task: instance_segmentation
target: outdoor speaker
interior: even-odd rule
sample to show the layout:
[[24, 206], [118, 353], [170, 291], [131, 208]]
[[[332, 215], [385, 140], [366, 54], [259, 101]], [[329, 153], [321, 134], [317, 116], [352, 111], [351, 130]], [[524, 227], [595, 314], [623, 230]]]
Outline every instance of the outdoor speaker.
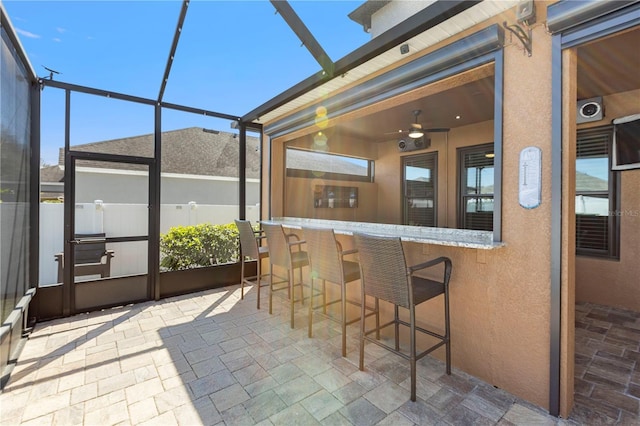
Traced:
[[428, 138], [421, 137], [416, 139], [410, 138], [403, 138], [398, 141], [398, 150], [401, 152], [406, 152], [413, 151], [421, 149], [429, 148], [431, 140]]
[[596, 97], [578, 101], [577, 106], [577, 124], [598, 121], [602, 120], [604, 115], [602, 97]]
[[516, 14], [516, 18], [518, 23], [526, 22], [528, 26], [535, 23], [535, 4], [533, 0], [522, 0], [517, 4]]

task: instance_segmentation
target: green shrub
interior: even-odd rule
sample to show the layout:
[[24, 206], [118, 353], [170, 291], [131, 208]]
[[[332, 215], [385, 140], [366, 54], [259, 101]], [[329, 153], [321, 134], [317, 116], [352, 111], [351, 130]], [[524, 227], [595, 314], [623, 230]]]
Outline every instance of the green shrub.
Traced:
[[239, 240], [237, 227], [233, 224], [219, 225], [203, 224], [192, 226], [182, 226], [172, 227], [167, 234], [163, 234], [160, 241], [161, 259], [160, 266], [166, 270], [178, 270], [234, 262], [239, 259]]

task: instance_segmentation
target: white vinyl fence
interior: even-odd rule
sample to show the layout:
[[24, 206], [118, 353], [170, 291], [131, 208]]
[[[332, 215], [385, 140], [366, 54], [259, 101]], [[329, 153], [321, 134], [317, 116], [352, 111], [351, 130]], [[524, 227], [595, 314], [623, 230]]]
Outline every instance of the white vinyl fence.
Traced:
[[[147, 235], [148, 223], [148, 209], [146, 204], [125, 204], [105, 203], [97, 200], [93, 203], [76, 203], [76, 219], [75, 230], [76, 234], [104, 233], [109, 237], [139, 236]], [[60, 203], [40, 203], [40, 243], [39, 282], [41, 286], [56, 284], [58, 267], [55, 257], [56, 253], [62, 253], [64, 244], [64, 205]], [[220, 224], [231, 224], [238, 216], [238, 206], [230, 205], [201, 205], [191, 202], [187, 204], [165, 204], [161, 205], [160, 222], [161, 233], [165, 233], [173, 226], [195, 225], [203, 223]], [[111, 276], [127, 275], [147, 272], [147, 241], [116, 243], [107, 244], [107, 249], [115, 251], [111, 263]], [[247, 219], [255, 223], [259, 220], [259, 205], [247, 206]], [[78, 280], [92, 277], [79, 277]]]

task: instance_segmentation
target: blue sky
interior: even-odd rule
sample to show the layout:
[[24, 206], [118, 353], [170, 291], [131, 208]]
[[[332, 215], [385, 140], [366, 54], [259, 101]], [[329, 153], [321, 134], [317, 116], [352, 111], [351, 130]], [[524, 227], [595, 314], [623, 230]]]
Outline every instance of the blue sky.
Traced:
[[[54, 79], [75, 84], [153, 99], [157, 98], [182, 3], [178, 1], [10, 1], [2, 2], [38, 76], [49, 76], [44, 66], [61, 72]], [[318, 71], [320, 67], [269, 1], [212, 1], [191, 0], [163, 101], [240, 116], [244, 114]], [[153, 108], [100, 97], [73, 94], [71, 101], [71, 145], [149, 133], [153, 131]], [[346, 16], [365, 1], [326, 1], [290, 1], [291, 5], [334, 62], [371, 39], [360, 26]], [[51, 164], [57, 163], [58, 149], [64, 145], [64, 90], [45, 88], [42, 101], [42, 161]], [[230, 131], [229, 122], [185, 113], [167, 112], [163, 115], [163, 130], [194, 126]]]

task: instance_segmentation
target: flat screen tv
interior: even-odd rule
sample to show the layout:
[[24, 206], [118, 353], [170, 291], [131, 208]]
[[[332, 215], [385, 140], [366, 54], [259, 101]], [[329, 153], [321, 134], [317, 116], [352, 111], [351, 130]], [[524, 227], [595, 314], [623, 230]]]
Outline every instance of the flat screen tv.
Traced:
[[613, 120], [614, 128], [612, 155], [612, 170], [619, 170], [640, 169], [640, 113], [628, 116], [619, 118]]

